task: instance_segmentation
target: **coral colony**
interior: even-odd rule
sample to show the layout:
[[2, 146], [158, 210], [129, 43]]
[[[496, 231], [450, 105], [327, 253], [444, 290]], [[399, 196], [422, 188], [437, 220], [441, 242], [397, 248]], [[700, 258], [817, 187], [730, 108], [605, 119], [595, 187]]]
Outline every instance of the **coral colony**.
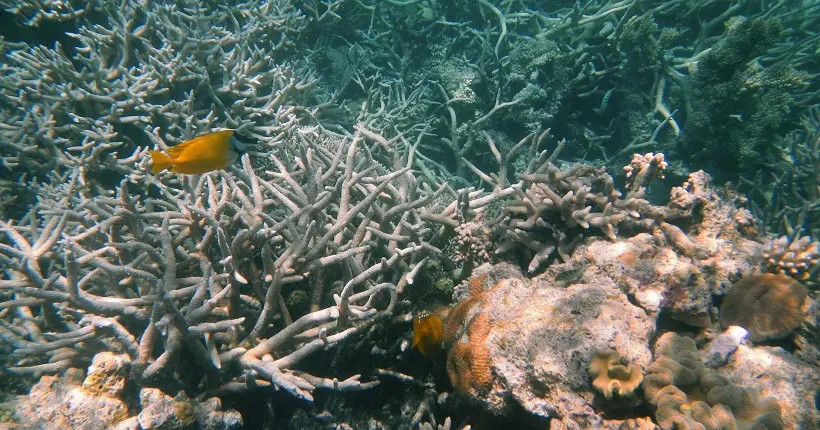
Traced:
[[812, 429], [820, 423], [816, 401], [820, 375], [820, 318], [817, 311], [820, 225], [820, 2], [813, 0], [741, 2], [699, 1], [328, 0], [320, 1], [0, 0], [0, 385], [0, 427], [56, 429], [312, 428], [427, 429], [506, 428], [597, 429]]

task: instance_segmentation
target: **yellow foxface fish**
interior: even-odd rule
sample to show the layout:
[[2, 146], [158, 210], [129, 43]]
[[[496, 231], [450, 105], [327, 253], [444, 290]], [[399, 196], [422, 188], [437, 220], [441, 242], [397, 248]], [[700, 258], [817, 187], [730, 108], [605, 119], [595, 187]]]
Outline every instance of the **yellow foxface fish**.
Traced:
[[427, 356], [435, 355], [440, 350], [443, 332], [442, 321], [438, 315], [423, 312], [414, 316], [413, 321], [413, 338], [411, 347], [415, 347], [423, 354]]
[[166, 152], [156, 151], [149, 151], [153, 164], [151, 171], [155, 174], [168, 168], [171, 172], [187, 174], [200, 174], [222, 169], [234, 163], [251, 143], [237, 134], [232, 130], [222, 130], [205, 134], [188, 141], [181, 143], [170, 148]]

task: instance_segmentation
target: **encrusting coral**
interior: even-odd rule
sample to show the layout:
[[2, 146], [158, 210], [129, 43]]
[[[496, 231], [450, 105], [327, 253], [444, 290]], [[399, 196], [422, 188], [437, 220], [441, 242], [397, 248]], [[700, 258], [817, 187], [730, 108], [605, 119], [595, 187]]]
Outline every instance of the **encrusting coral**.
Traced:
[[720, 322], [722, 326], [727, 327], [734, 325], [743, 327], [749, 331], [753, 341], [758, 342], [770, 339], [779, 339], [787, 336], [800, 326], [804, 318], [808, 290], [803, 285], [788, 276], [766, 273], [761, 275], [755, 275], [744, 278], [737, 282], [726, 294], [720, 307]]
[[596, 352], [591, 359], [589, 367], [589, 374], [592, 379], [592, 385], [604, 395], [607, 400], [612, 399], [613, 395], [616, 394], [621, 397], [632, 395], [639, 386], [643, 380], [643, 375], [640, 369], [633, 364], [625, 363], [623, 359], [615, 350], [609, 349], [605, 349]]
[[451, 347], [447, 357], [447, 372], [453, 386], [460, 392], [467, 392], [471, 390], [481, 390], [486, 388], [490, 381], [489, 352], [485, 342], [489, 333], [489, 320], [487, 315], [483, 313], [477, 313], [468, 323], [463, 336]]

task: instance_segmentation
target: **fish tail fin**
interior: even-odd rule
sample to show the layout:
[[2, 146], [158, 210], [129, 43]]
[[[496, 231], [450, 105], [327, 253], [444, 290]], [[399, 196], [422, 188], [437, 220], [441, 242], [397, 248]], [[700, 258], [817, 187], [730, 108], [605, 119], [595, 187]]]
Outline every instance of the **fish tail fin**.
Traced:
[[163, 170], [168, 169], [173, 165], [173, 159], [169, 156], [165, 154], [160, 151], [150, 151], [150, 155], [152, 160], [153, 165], [151, 168], [152, 173], [156, 174]]

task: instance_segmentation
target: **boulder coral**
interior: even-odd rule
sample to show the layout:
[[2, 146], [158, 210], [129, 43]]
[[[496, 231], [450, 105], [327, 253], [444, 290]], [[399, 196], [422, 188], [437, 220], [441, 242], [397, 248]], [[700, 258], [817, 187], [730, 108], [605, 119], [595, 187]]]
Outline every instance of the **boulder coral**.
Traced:
[[720, 308], [720, 321], [722, 326], [727, 327], [732, 325], [741, 326], [749, 331], [753, 342], [759, 342], [770, 339], [778, 339], [786, 337], [799, 327], [804, 318], [808, 291], [803, 285], [788, 276], [768, 273], [747, 277], [737, 282], [727, 293]]
[[[526, 279], [510, 264], [479, 267], [458, 303], [447, 316], [444, 331], [444, 345], [448, 352], [448, 373], [456, 392], [464, 399], [497, 416], [506, 416], [526, 412], [530, 421], [552, 425], [561, 420], [592, 428], [600, 425], [601, 419], [593, 405], [597, 396], [590, 384], [588, 367], [596, 352], [610, 348], [617, 351], [630, 366], [620, 373], [615, 367], [619, 360], [606, 360], [606, 367], [618, 381], [607, 385], [615, 392], [625, 396], [628, 385], [637, 385], [637, 381], [624, 375], [636, 376], [652, 361], [648, 346], [654, 322], [644, 311], [632, 304], [613, 282], [585, 283], [583, 277], [567, 287], [549, 275], [533, 279]], [[629, 398], [629, 404], [639, 399]]]

